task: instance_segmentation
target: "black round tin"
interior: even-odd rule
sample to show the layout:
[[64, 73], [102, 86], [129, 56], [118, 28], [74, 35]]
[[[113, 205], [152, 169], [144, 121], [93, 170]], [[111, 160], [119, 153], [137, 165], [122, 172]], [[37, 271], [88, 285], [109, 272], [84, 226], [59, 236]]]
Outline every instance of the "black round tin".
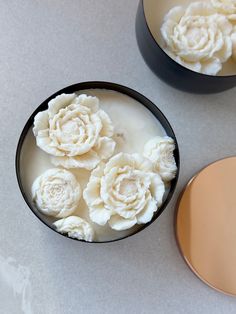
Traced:
[[[226, 76], [214, 76], [198, 73], [188, 69], [179, 64], [169, 57], [156, 41], [148, 25], [145, 13], [144, 4], [146, 0], [140, 0], [139, 3], [136, 18], [136, 36], [138, 45], [141, 53], [146, 63], [157, 76], [170, 85], [178, 89], [192, 93], [204, 94], [217, 93], [230, 89], [236, 86], [236, 75]], [[156, 10], [158, 10], [158, 0], [156, 3]]]
[[[136, 91], [124, 86], [109, 82], [95, 81], [90, 82], [84, 82], [75, 84], [64, 88], [58, 91], [49, 97], [39, 105], [29, 118], [24, 127], [19, 139], [16, 152], [15, 163], [17, 180], [19, 185], [20, 190], [25, 201], [33, 213], [47, 226], [55, 232], [65, 237], [70, 238], [66, 235], [62, 234], [58, 232], [46, 221], [42, 217], [37, 210], [33, 208], [32, 203], [25, 192], [24, 187], [21, 176], [21, 165], [20, 160], [22, 147], [26, 136], [29, 130], [33, 124], [35, 115], [39, 112], [47, 109], [49, 101], [59, 95], [63, 93], [70, 93], [77, 92], [81, 90], [96, 89], [103, 89], [115, 91], [127, 95], [132, 98], [136, 100], [148, 109], [156, 118], [161, 124], [168, 135], [174, 139], [176, 148], [174, 152], [176, 163], [178, 170], [175, 179], [171, 181], [170, 191], [169, 192], [166, 199], [163, 203], [161, 207], [155, 212], [153, 218], [149, 223], [142, 225], [130, 235], [112, 240], [104, 241], [100, 241], [86, 242], [87, 243], [101, 243], [114, 242], [131, 236], [139, 232], [147, 227], [157, 219], [164, 210], [172, 197], [178, 180], [180, 163], [179, 157], [179, 153], [178, 144], [174, 133], [171, 126], [166, 118], [160, 110], [149, 100], [144, 96]], [[73, 240], [85, 242], [86, 241], [74, 239]]]

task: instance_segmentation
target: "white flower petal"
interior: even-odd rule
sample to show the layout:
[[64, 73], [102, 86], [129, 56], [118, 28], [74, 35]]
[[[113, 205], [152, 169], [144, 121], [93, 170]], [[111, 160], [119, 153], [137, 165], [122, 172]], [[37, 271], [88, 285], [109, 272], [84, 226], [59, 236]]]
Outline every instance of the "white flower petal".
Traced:
[[150, 221], [151, 221], [152, 218], [154, 213], [157, 209], [157, 205], [155, 200], [154, 199], [150, 199], [147, 203], [145, 207], [137, 216], [137, 223], [140, 224], [144, 224]]
[[231, 34], [233, 27], [232, 25], [225, 16], [221, 15], [223, 16], [217, 16], [217, 25], [224, 35], [226, 35], [226, 36]]
[[59, 220], [53, 223], [57, 231], [63, 234], [68, 234], [69, 237], [90, 242], [93, 241], [94, 237], [94, 232], [91, 226], [88, 222], [81, 218], [77, 216], [69, 216], [69, 217], [62, 219]]
[[93, 176], [101, 178], [103, 176], [104, 172], [105, 164], [104, 162], [100, 162], [98, 166], [94, 169], [93, 170], [91, 173], [91, 177], [93, 177]]
[[56, 148], [57, 147], [51, 146], [51, 142], [49, 138], [46, 136], [39, 136], [39, 134], [36, 138], [36, 145], [46, 152], [47, 153], [51, 155], [58, 156], [64, 156], [64, 153]]
[[175, 58], [175, 59], [178, 63], [187, 68], [193, 71], [197, 72], [201, 72], [201, 70], [202, 66], [200, 62], [187, 62], [187, 61], [182, 59], [178, 56], [176, 57]]
[[82, 94], [78, 96], [76, 100], [76, 103], [81, 104], [83, 106], [85, 106], [90, 109], [92, 113], [96, 113], [99, 109], [99, 100], [97, 97], [89, 96], [85, 95], [87, 94]]
[[118, 154], [114, 156], [107, 162], [104, 170], [104, 174], [109, 173], [110, 170], [118, 165], [120, 166], [118, 167], [123, 167], [128, 165], [132, 165], [133, 164], [132, 157], [128, 154], [122, 153], [118, 153]]
[[47, 130], [49, 126], [48, 119], [48, 112], [46, 109], [45, 111], [39, 112], [37, 114], [34, 118], [34, 123], [33, 132], [35, 136], [37, 136], [39, 131], [43, 130]]
[[111, 158], [110, 159], [106, 165], [104, 172], [105, 174], [109, 172], [112, 168], [117, 166], [118, 164], [120, 168], [121, 167], [130, 166], [136, 169], [136, 168], [139, 169], [146, 171], [150, 171], [152, 170], [152, 166], [150, 162], [145, 158], [138, 154], [131, 154], [123, 153], [121, 152]]
[[171, 137], [167, 136], [162, 136], [164, 137], [158, 136], [152, 138], [145, 144], [144, 149], [144, 156], [148, 158], [153, 162], [155, 161], [157, 156], [156, 155], [156, 154], [160, 153], [155, 151], [155, 150], [164, 144], [165, 145], [174, 145], [174, 141]]
[[163, 38], [167, 45], [173, 49], [174, 49], [172, 40], [171, 38], [174, 31], [174, 29], [176, 25], [176, 23], [171, 20], [168, 20], [162, 24], [161, 29], [161, 33]]
[[161, 178], [158, 174], [154, 174], [152, 177], [152, 182], [150, 187], [150, 191], [152, 195], [156, 202], [156, 206], [159, 208], [162, 205], [164, 193], [165, 193], [165, 186]]
[[36, 138], [36, 145], [49, 154], [55, 155], [58, 156], [62, 156], [65, 154], [64, 153], [60, 151], [55, 147], [51, 145], [51, 141], [49, 137], [49, 133], [48, 126], [49, 128], [48, 117], [48, 110], [40, 112], [35, 116], [34, 121], [34, 123], [33, 132]]
[[215, 75], [222, 69], [222, 65], [219, 59], [217, 58], [215, 58], [208, 61], [209, 62], [202, 63], [202, 73], [204, 74], [211, 75]]
[[148, 159], [146, 158], [142, 158], [144, 157], [139, 154], [132, 154], [132, 157], [135, 162], [134, 167], [141, 170], [146, 171], [152, 171], [152, 165]]
[[83, 192], [83, 197], [86, 202], [88, 206], [90, 206], [98, 199], [100, 199], [100, 179], [94, 176], [91, 176], [89, 181], [86, 187]]
[[100, 132], [100, 136], [103, 137], [112, 137], [114, 133], [114, 128], [112, 122], [110, 118], [106, 112], [102, 110], [99, 110], [99, 115], [102, 122], [102, 128]]
[[113, 215], [109, 221], [109, 224], [112, 229], [119, 231], [126, 230], [134, 226], [137, 222], [137, 221], [136, 217], [132, 219], [125, 219], [121, 217], [118, 215]]
[[110, 218], [111, 216], [111, 211], [103, 207], [105, 206], [101, 205], [98, 205], [90, 208], [89, 213], [90, 218], [93, 222], [98, 224], [99, 225], [104, 226]]
[[228, 15], [230, 16], [236, 14], [236, 1], [234, 0], [211, 0], [212, 5], [215, 7], [218, 12], [228, 16]]
[[213, 6], [207, 3], [198, 1], [200, 2], [194, 2], [190, 4], [187, 8], [185, 12], [185, 16], [207, 16], [212, 15], [216, 13], [216, 11]]
[[51, 162], [56, 166], [63, 166], [63, 167], [68, 169], [73, 168], [83, 168], [88, 170], [92, 170], [93, 169], [97, 166], [100, 161], [100, 159], [96, 152], [92, 150], [89, 151], [89, 152], [85, 154], [72, 157], [63, 156], [65, 157], [59, 157], [51, 156]]
[[94, 150], [102, 160], [107, 159], [110, 157], [111, 157], [114, 152], [116, 144], [114, 140], [108, 137], [100, 137], [97, 144], [94, 148]]
[[59, 111], [61, 109], [66, 107], [75, 99], [76, 95], [76, 94], [72, 93], [74, 94], [62, 94], [57, 96], [48, 103], [48, 114], [49, 118], [53, 118]]

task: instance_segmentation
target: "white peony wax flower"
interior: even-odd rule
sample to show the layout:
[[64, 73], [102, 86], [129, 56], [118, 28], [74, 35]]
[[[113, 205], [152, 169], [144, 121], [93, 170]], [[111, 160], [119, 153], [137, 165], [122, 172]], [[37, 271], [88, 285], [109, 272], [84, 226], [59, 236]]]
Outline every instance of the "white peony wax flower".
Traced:
[[90, 242], [93, 241], [94, 237], [94, 232], [91, 226], [88, 222], [81, 218], [77, 216], [69, 216], [69, 217], [61, 219], [53, 223], [57, 231], [63, 234], [68, 234], [69, 237]]
[[210, 75], [216, 75], [222, 68], [222, 63], [226, 62], [232, 55], [232, 41], [231, 39], [232, 25], [229, 21], [226, 16], [217, 13], [215, 8], [209, 4], [201, 2], [194, 2], [185, 9], [182, 7], [175, 7], [165, 16], [161, 31], [166, 47], [166, 52], [176, 61], [180, 64], [194, 71]]
[[41, 175], [37, 177], [32, 186], [32, 196], [33, 200], [36, 204], [39, 211], [46, 215], [61, 218], [66, 217], [72, 214], [76, 209], [78, 205], [81, 195], [81, 190], [80, 186], [75, 177], [72, 173], [66, 170], [57, 168], [53, 168], [46, 171]]
[[51, 161], [56, 166], [62, 166], [66, 168], [84, 168], [90, 170], [96, 167], [101, 160], [109, 158], [113, 154], [115, 147], [115, 143], [112, 138], [113, 132], [113, 125], [108, 115], [103, 110], [99, 109], [99, 102], [98, 98], [85, 95], [67, 94], [62, 94], [48, 102], [48, 110], [39, 113], [35, 116], [33, 132], [36, 138], [37, 145], [43, 150], [52, 156]]
[[213, 6], [217, 11], [217, 12], [227, 16], [228, 19], [232, 22], [236, 22], [236, 0], [211, 0], [211, 2]]
[[86, 188], [82, 194], [89, 208], [89, 214], [92, 221], [100, 225], [104, 225], [108, 222], [111, 228], [117, 230], [125, 230], [130, 228], [136, 224], [145, 224], [151, 220], [155, 211], [161, 206], [165, 188], [164, 184], [161, 178], [158, 174], [152, 172], [152, 163], [147, 159], [138, 154], [133, 154], [119, 153], [111, 158], [107, 163], [101, 163], [92, 173]]
[[154, 168], [154, 170], [158, 173], [159, 173], [162, 178], [162, 180], [166, 182], [170, 181], [176, 176], [177, 168], [173, 153], [173, 152], [175, 148], [174, 140], [168, 136], [162, 137], [157, 136], [151, 139], [145, 144], [144, 149], [144, 153], [143, 153], [146, 158], [150, 159], [153, 164]]

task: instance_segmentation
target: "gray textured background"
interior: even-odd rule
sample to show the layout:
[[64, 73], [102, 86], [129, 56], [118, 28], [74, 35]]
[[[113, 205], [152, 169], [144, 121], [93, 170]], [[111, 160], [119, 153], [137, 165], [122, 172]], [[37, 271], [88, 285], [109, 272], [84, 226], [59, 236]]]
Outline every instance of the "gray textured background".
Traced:
[[[210, 289], [193, 275], [183, 261], [177, 249], [173, 229], [173, 214], [177, 196], [189, 178], [204, 165], [217, 159], [235, 154], [236, 140], [236, 116], [235, 89], [218, 95], [199, 96], [182, 93], [169, 87], [155, 77], [145, 64], [137, 48], [135, 36], [134, 23], [138, 0], [10, 0], [1, 0], [0, 5], [0, 103], [1, 109], [0, 138], [0, 199], [1, 205], [0, 228], [0, 313], [18, 314], [23, 312], [40, 314], [103, 313], [232, 313], [236, 313], [236, 299], [221, 294]], [[180, 145], [181, 159], [181, 175], [175, 196], [158, 221], [139, 234], [118, 243], [104, 245], [88, 245], [68, 240], [50, 231], [34, 217], [22, 199], [16, 182], [14, 166], [15, 150], [19, 135], [28, 117], [40, 102], [59, 89], [67, 85], [85, 80], [105, 80], [120, 83], [136, 89], [155, 102], [168, 118], [174, 129]]]

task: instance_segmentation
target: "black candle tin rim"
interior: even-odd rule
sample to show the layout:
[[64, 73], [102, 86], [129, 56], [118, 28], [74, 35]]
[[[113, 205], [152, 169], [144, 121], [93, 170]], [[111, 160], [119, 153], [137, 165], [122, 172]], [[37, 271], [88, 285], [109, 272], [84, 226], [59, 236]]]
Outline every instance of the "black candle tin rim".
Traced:
[[[31, 115], [27, 121], [21, 133], [17, 146], [15, 160], [15, 166], [17, 181], [22, 195], [26, 203], [35, 216], [45, 225], [58, 234], [65, 237], [76, 241], [88, 243], [107, 243], [119, 241], [126, 238], [130, 237], [140, 232], [146, 228], [151, 224], [159, 217], [166, 207], [171, 199], [174, 193], [177, 183], [179, 175], [180, 164], [179, 151], [178, 144], [174, 132], [170, 124], [162, 112], [147, 98], [138, 92], [128, 87], [118, 84], [109, 82], [101, 81], [88, 81], [74, 84], [66, 87], [56, 92], [41, 103]], [[20, 162], [21, 150], [26, 136], [30, 128], [32, 127], [35, 115], [40, 111], [47, 109], [49, 101], [59, 95], [63, 93], [71, 93], [76, 92], [82, 90], [92, 89], [96, 89], [96, 88], [116, 91], [126, 95], [136, 100], [149, 110], [161, 124], [168, 136], [172, 137], [174, 139], [176, 147], [174, 153], [175, 158], [177, 167], [177, 171], [176, 176], [171, 182], [171, 187], [166, 199], [160, 208], [155, 212], [153, 217], [151, 221], [143, 225], [140, 225], [140, 228], [129, 235], [112, 240], [102, 241], [94, 241], [90, 242], [82, 240], [75, 239], [70, 237], [65, 234], [60, 233], [53, 228], [53, 227], [40, 217], [40, 215], [32, 208], [31, 203], [28, 198], [24, 190], [21, 178], [20, 171]]]
[[232, 75], [213, 75], [205, 74], [198, 72], [192, 70], [186, 67], [185, 67], [170, 57], [165, 51], [158, 43], [156, 39], [155, 39], [151, 30], [149, 26], [147, 17], [146, 16], [144, 5], [144, 1], [147, 1], [145, 0], [141, 0], [141, 3], [146, 25], [153, 40], [159, 49], [169, 58], [172, 63], [173, 64], [177, 65], [182, 69], [187, 71], [188, 72], [200, 77], [206, 77], [211, 78], [213, 77], [217, 79], [223, 79], [232, 78], [236, 77], [236, 74]]

